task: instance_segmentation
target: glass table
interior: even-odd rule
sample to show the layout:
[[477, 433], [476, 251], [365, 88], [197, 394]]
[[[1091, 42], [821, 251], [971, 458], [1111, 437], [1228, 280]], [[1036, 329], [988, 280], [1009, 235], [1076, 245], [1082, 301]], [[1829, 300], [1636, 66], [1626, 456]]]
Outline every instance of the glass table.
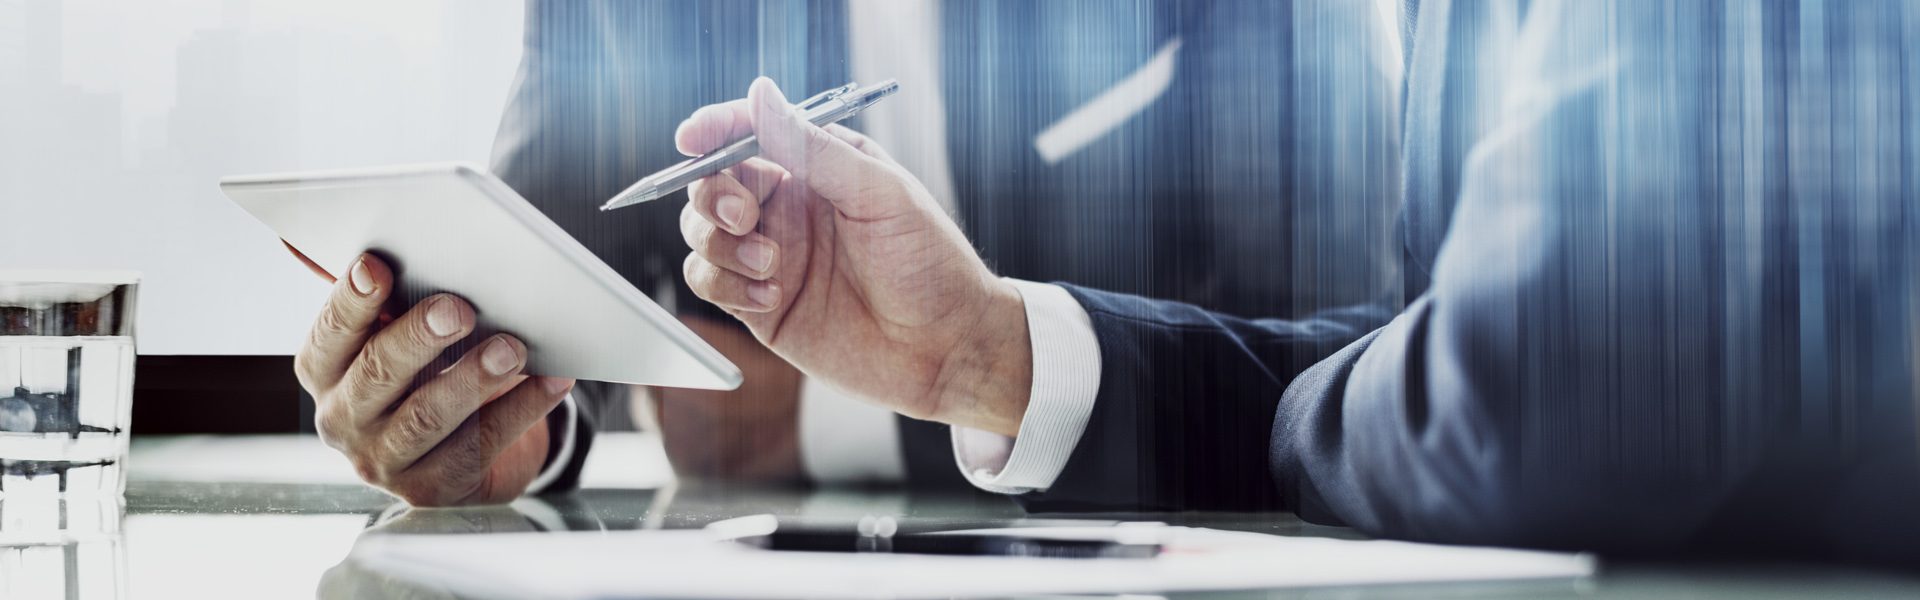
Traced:
[[[519, 500], [511, 505], [452, 509], [411, 509], [380, 492], [354, 483], [345, 463], [310, 437], [282, 436], [146, 438], [135, 441], [129, 486], [118, 534], [69, 547], [0, 547], [0, 565], [36, 575], [33, 582], [0, 581], [0, 597], [144, 598], [211, 597], [282, 598], [452, 597], [439, 590], [368, 573], [343, 560], [362, 536], [691, 528], [733, 517], [765, 513], [827, 519], [892, 516], [906, 528], [961, 528], [1057, 517], [1154, 521], [1297, 536], [1360, 538], [1352, 530], [1308, 524], [1286, 513], [1177, 513], [1105, 515], [1029, 515], [1007, 500], [983, 495], [910, 494], [888, 489], [772, 489], [734, 486], [673, 484], [656, 444], [642, 434], [624, 434], [599, 443], [583, 477], [587, 488], [575, 493]], [[1379, 586], [1332, 589], [1253, 590], [1232, 593], [1166, 594], [1178, 598], [1297, 597], [1597, 597], [1601, 598], [1920, 597], [1920, 575], [1847, 566], [1783, 563], [1603, 563], [1597, 577], [1539, 582]]]

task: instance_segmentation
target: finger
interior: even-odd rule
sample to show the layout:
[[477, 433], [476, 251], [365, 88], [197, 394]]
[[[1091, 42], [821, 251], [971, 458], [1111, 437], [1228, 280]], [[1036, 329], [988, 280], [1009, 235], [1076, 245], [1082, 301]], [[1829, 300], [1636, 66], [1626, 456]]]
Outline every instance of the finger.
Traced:
[[689, 157], [707, 153], [754, 134], [745, 98], [730, 101], [705, 106], [697, 110], [677, 127], [675, 134], [675, 143], [678, 150]]
[[443, 488], [453, 491], [461, 491], [483, 480], [500, 454], [534, 426], [542, 424], [547, 415], [561, 402], [574, 383], [570, 378], [533, 377], [523, 381], [505, 394], [479, 408], [449, 436], [408, 470], [408, 477], [447, 483]]
[[771, 276], [778, 264], [778, 245], [764, 234], [750, 231], [744, 235], [731, 234], [697, 213], [690, 202], [682, 211], [680, 222], [684, 240], [693, 251], [711, 263], [755, 280], [764, 280]]
[[364, 424], [381, 414], [410, 387], [417, 373], [438, 356], [444, 349], [470, 333], [474, 323], [474, 312], [466, 302], [450, 294], [437, 294], [418, 304], [372, 337], [367, 343], [342, 380], [341, 385], [346, 392], [347, 408], [355, 423]]
[[689, 287], [702, 299], [725, 308], [754, 313], [770, 312], [779, 306], [781, 298], [781, 289], [779, 283], [774, 281], [756, 281], [740, 274], [717, 267], [697, 254], [690, 254], [682, 266]]
[[409, 467], [440, 443], [483, 404], [511, 382], [524, 366], [527, 353], [524, 343], [511, 335], [499, 334], [469, 352], [456, 363], [413, 392], [385, 423], [382, 439], [386, 445], [389, 467], [397, 471]]
[[685, 209], [736, 235], [742, 235], [752, 230], [757, 224], [759, 217], [759, 198], [729, 172], [723, 172], [694, 181], [688, 188], [689, 201]]
[[760, 215], [760, 204], [772, 195], [785, 171], [772, 163], [757, 159], [751, 159], [718, 174], [697, 180], [688, 188], [690, 204], [701, 216], [721, 225], [726, 230], [737, 235], [742, 235], [756, 228]]
[[842, 211], [855, 218], [875, 218], [885, 206], [879, 203], [904, 197], [899, 178], [885, 163], [856, 149], [847, 142], [804, 120], [771, 80], [763, 77], [755, 80], [749, 91], [752, 123], [764, 157], [783, 167]]
[[296, 355], [295, 372], [302, 385], [317, 396], [335, 387], [343, 377], [369, 337], [392, 287], [393, 274], [384, 262], [370, 255], [362, 255], [348, 271], [348, 276], [336, 282], [327, 302], [311, 328], [308, 338]]
[[824, 129], [829, 133], [846, 142], [857, 150], [870, 156], [888, 163], [898, 164], [881, 145], [864, 135], [838, 123], [827, 125]]

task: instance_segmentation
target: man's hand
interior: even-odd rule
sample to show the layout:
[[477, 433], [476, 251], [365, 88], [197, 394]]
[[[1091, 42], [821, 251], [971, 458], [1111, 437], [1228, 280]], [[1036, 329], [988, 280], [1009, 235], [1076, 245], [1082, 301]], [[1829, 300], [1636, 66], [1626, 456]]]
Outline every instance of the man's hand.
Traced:
[[747, 99], [702, 108], [681, 126], [675, 138], [681, 151], [697, 155], [749, 134], [757, 136], [763, 155], [693, 185], [680, 224], [692, 251], [683, 266], [691, 289], [743, 321], [763, 343], [807, 373], [906, 415], [1015, 435], [1029, 394], [1031, 362], [1023, 302], [1013, 288], [993, 275], [925, 188], [870, 140], [841, 126], [816, 127], [802, 119], [770, 80], [755, 80]]
[[464, 300], [446, 293], [430, 297], [389, 323], [381, 324], [381, 310], [394, 286], [392, 271], [381, 260], [366, 254], [339, 280], [295, 362], [299, 382], [317, 400], [316, 424], [323, 442], [347, 455], [363, 479], [419, 506], [507, 502], [521, 494], [538, 473], [549, 449], [547, 428], [540, 424], [574, 384], [570, 379], [523, 376], [528, 350], [519, 339], [500, 333], [416, 386], [418, 377], [447, 347], [472, 333], [476, 314]]

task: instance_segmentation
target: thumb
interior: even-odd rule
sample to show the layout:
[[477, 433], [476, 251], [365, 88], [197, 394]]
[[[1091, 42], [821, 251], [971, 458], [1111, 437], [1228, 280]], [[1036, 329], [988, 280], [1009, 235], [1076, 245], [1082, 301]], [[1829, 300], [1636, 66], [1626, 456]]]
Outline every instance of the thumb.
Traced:
[[872, 216], [885, 210], [883, 202], [905, 202], [909, 195], [893, 191], [904, 189], [901, 174], [822, 128], [807, 121], [802, 113], [789, 102], [772, 80], [761, 76], [753, 82], [749, 90], [750, 118], [761, 149], [761, 156], [785, 168], [804, 184], [830, 201], [843, 212], [855, 217]]

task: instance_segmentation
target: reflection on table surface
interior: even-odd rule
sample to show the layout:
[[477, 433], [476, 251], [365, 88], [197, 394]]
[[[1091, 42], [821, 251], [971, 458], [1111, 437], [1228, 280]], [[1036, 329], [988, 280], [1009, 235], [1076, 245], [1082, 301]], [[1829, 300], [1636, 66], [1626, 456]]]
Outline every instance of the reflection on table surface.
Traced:
[[[1189, 513], [1109, 515], [1029, 515], [1004, 499], [982, 496], [919, 495], [881, 489], [793, 490], [711, 485], [671, 485], [656, 489], [588, 489], [567, 495], [522, 499], [510, 505], [451, 509], [409, 509], [381, 492], [348, 483], [273, 483], [232, 471], [221, 473], [229, 481], [154, 480], [136, 475], [129, 485], [119, 543], [125, 556], [77, 574], [81, 597], [173, 598], [178, 597], [450, 597], [442, 592], [369, 574], [343, 561], [361, 536], [449, 533], [484, 534], [537, 531], [586, 531], [700, 527], [717, 520], [760, 513], [826, 519], [852, 519], [869, 515], [894, 517], [906, 528], [934, 529], [985, 526], [1059, 517], [1154, 521], [1290, 535], [1358, 538], [1351, 530], [1307, 524], [1288, 514]], [[1361, 589], [1260, 591], [1175, 597], [1298, 597], [1336, 594], [1341, 597], [1729, 597], [1920, 597], [1920, 576], [1837, 565], [1713, 563], [1603, 564], [1599, 577], [1577, 582], [1379, 586]], [[196, 440], [198, 453], [152, 454], [170, 460], [232, 461], [218, 438]], [[154, 445], [136, 444], [132, 472], [141, 473], [143, 450]], [[23, 556], [18, 548], [0, 547], [0, 564]], [[314, 439], [290, 437], [283, 444], [318, 444]], [[58, 563], [42, 563], [40, 568], [64, 568]], [[296, 465], [261, 465], [269, 469]]]

